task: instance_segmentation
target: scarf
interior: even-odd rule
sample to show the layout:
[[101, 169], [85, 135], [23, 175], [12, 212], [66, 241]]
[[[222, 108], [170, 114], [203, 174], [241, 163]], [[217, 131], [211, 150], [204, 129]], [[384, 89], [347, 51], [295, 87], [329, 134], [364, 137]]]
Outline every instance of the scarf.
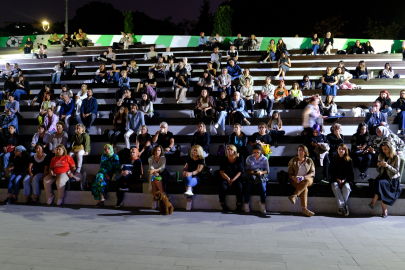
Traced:
[[390, 143], [390, 134], [389, 130], [385, 127], [384, 126], [380, 126], [376, 129], [379, 130], [381, 132], [381, 136], [380, 138], [377, 134], [373, 141], [374, 147], [375, 145], [378, 149], [382, 143], [386, 141], [389, 141]]
[[107, 144], [104, 146], [104, 150], [106, 147], [109, 147], [110, 151], [110, 154], [107, 154], [105, 150], [104, 152], [104, 156], [105, 155], [109, 158], [111, 158], [114, 154], [114, 150], [112, 146], [113, 145]]
[[10, 119], [10, 122], [15, 116], [15, 110], [12, 108], [8, 109], [11, 111], [11, 115], [7, 115], [6, 118]]

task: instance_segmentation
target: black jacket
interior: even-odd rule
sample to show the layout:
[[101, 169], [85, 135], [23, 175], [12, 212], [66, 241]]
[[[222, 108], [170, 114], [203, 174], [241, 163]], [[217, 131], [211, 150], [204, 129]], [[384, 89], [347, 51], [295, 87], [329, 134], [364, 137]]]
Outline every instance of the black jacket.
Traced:
[[330, 161], [331, 167], [330, 165], [331, 176], [330, 183], [337, 182], [337, 179], [344, 180], [350, 184], [352, 185], [353, 183], [354, 178], [353, 167], [353, 161], [351, 160], [347, 162], [342, 158], [337, 158], [337, 160], [334, 156]]
[[[234, 131], [229, 137], [229, 141], [228, 144], [230, 144], [234, 145], [235, 143], [235, 139], [236, 135]], [[246, 134], [242, 132], [241, 131], [242, 137], [243, 146], [247, 146], [248, 140], [248, 138]]]
[[338, 146], [343, 143], [344, 145], [344, 135], [342, 134], [340, 135], [341, 137], [339, 140], [336, 135], [333, 133], [331, 133], [327, 135], [327, 139], [329, 143], [330, 147], [330, 148], [329, 152], [332, 153], [336, 154], [337, 152]]
[[307, 136], [305, 140], [304, 145], [309, 149], [307, 150], [311, 153], [315, 150], [315, 146], [312, 146], [311, 142], [322, 143], [328, 143], [329, 145], [329, 142], [326, 136], [322, 134], [321, 134], [316, 137], [314, 137], [312, 133], [308, 135]]

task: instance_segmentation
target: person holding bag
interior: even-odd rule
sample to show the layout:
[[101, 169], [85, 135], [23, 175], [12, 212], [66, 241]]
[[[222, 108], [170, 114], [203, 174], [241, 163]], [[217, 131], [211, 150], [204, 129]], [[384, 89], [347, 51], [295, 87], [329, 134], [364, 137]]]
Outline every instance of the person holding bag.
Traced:
[[83, 156], [89, 154], [91, 149], [90, 142], [90, 136], [86, 133], [85, 132], [85, 128], [83, 124], [76, 124], [76, 133], [72, 136], [71, 143], [71, 148], [72, 148], [69, 154], [69, 156], [73, 157], [76, 156], [77, 158], [77, 168], [76, 173], [80, 173], [82, 165], [83, 160]]
[[315, 166], [313, 160], [309, 156], [308, 148], [304, 145], [299, 145], [297, 151], [298, 149], [298, 156], [293, 158], [289, 161], [288, 168], [288, 173], [291, 185], [296, 188], [294, 194], [288, 197], [288, 198], [292, 204], [295, 204], [298, 196], [300, 196], [301, 203], [302, 209], [302, 214], [309, 217], [310, 217], [316, 214], [307, 208], [308, 187], [312, 186], [313, 182], [313, 178], [315, 175]]
[[266, 187], [268, 178], [268, 174], [270, 170], [268, 160], [263, 154], [263, 150], [261, 144], [254, 144], [252, 148], [252, 154], [247, 157], [245, 164], [245, 170], [247, 174], [246, 178], [246, 183], [244, 193], [244, 206], [245, 212], [250, 212], [249, 203], [251, 192], [254, 185], [258, 185], [260, 194], [260, 202], [259, 204], [261, 213], [266, 213], [266, 208], [265, 204], [266, 196]]

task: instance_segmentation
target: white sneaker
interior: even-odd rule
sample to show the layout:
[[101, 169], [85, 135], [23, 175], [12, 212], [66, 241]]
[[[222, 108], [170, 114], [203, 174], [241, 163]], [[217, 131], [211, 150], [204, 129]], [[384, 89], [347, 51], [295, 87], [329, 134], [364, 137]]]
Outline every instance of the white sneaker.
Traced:
[[188, 202], [187, 200], [186, 206], [186, 210], [191, 210], [192, 206], [192, 201]]
[[157, 201], [152, 201], [152, 204], [151, 209], [155, 210], [156, 208], [157, 210], [157, 205], [158, 205]]
[[266, 207], [264, 203], [263, 205], [260, 201], [259, 203], [260, 207], [260, 211], [263, 213], [266, 213]]
[[250, 212], [249, 204], [247, 203], [244, 204], [244, 209], [246, 213]]
[[57, 205], [61, 205], [63, 201], [63, 199], [58, 199], [57, 204]]
[[54, 197], [53, 195], [51, 198], [48, 198], [47, 204], [50, 205], [52, 204]]
[[370, 79], [373, 79], [374, 77], [374, 72], [372, 70], [370, 74]]
[[190, 188], [189, 190], [187, 190], [184, 194], [184, 196], [189, 197], [189, 196], [193, 196], [194, 195], [192, 191], [191, 190]]
[[100, 82], [105, 83], [105, 79], [101, 79], [103, 80]]
[[173, 81], [173, 77], [170, 77], [169, 80], [170, 82]]
[[219, 125], [218, 123], [215, 123], [214, 127], [217, 129], [218, 129]]

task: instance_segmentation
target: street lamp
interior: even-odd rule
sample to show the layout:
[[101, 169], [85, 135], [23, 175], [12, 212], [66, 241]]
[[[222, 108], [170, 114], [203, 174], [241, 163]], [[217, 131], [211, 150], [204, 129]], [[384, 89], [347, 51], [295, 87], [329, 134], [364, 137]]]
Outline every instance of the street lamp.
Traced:
[[43, 29], [46, 33], [49, 29], [49, 23], [46, 21], [44, 21], [42, 22], [43, 26]]

